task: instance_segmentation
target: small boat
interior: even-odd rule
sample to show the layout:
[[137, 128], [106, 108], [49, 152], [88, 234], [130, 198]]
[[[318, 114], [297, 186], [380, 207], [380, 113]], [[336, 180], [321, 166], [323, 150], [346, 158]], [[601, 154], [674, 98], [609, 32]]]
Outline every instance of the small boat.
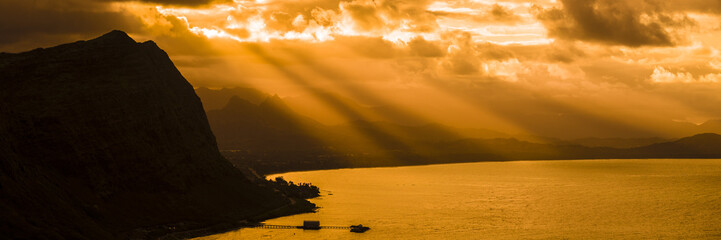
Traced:
[[350, 231], [350, 232], [361, 233], [365, 232], [371, 228], [367, 227], [366, 227], [361, 224], [357, 225], [352, 225]]

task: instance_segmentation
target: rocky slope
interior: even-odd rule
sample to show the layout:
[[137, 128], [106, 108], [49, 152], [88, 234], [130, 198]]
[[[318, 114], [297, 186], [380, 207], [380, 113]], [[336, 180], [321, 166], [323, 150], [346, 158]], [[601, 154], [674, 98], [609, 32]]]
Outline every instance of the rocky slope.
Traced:
[[152, 226], [171, 224], [202, 226], [245, 219], [286, 205], [292, 201], [268, 189], [254, 185], [220, 155], [201, 104], [192, 87], [177, 70], [166, 54], [152, 41], [137, 43], [123, 32], [113, 31], [96, 39], [15, 54], [0, 53], [0, 213], [0, 235], [13, 239], [120, 239], [153, 237]]

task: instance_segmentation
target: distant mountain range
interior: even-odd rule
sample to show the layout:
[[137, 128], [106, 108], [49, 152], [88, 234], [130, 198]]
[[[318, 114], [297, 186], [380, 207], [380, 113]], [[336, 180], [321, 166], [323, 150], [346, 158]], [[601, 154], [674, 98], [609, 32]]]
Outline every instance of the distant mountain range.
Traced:
[[216, 90], [201, 87], [195, 89], [196, 94], [203, 100], [203, 105], [206, 111], [221, 109], [227, 105], [231, 98], [236, 97], [257, 105], [264, 101], [264, 100], [270, 96], [267, 94], [252, 88], [241, 87], [229, 88], [224, 88]]
[[[339, 126], [327, 126], [296, 112], [277, 96], [268, 97], [256, 104], [244, 98], [242, 94], [234, 95], [222, 109], [207, 110], [209, 122], [224, 155], [236, 164], [248, 165], [263, 173], [330, 168], [426, 164], [437, 163], [535, 159], [659, 158], [706, 158], [721, 157], [721, 148], [713, 148], [721, 143], [718, 135], [704, 132], [720, 132], [721, 120], [710, 121], [702, 125], [680, 124], [689, 128], [685, 130], [693, 136], [677, 140], [657, 137], [639, 138], [587, 138], [567, 140], [538, 136], [506, 134], [489, 130], [475, 129], [461, 129], [431, 123], [412, 126], [386, 122], [353, 121]], [[226, 94], [227, 90], [196, 89], [204, 92], [201, 97]]]
[[244, 149], [281, 150], [290, 149], [307, 149], [320, 147], [320, 143], [308, 132], [322, 133], [324, 126], [310, 119], [294, 113], [291, 109], [287, 107], [281, 99], [276, 96], [269, 97], [257, 104], [248, 101], [233, 95], [222, 109], [207, 111], [209, 121], [215, 130], [214, 132], [220, 148], [225, 150]]

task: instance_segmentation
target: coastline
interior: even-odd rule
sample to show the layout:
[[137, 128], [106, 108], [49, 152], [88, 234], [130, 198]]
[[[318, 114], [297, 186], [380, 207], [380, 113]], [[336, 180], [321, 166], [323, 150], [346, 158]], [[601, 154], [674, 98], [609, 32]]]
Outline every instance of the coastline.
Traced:
[[[174, 239], [190, 239], [233, 231], [241, 229], [249, 225], [270, 219], [294, 215], [298, 214], [315, 212], [318, 208], [314, 205], [299, 205], [304, 201], [298, 201], [294, 198], [289, 198], [292, 202], [288, 204], [272, 210], [267, 211], [249, 218], [242, 220], [227, 222], [202, 225], [187, 226], [187, 223], [180, 223], [173, 225], [156, 226], [164, 229], [154, 231], [156, 237], [151, 239], [169, 240]], [[554, 161], [584, 161], [623, 160], [627, 158], [586, 158], [582, 159], [534, 159], [512, 160], [495, 160], [479, 161], [421, 164], [413, 164], [385, 166], [351, 167], [290, 171], [266, 174], [265, 177], [294, 172], [324, 171], [346, 169], [362, 169], [385, 168], [411, 167], [420, 166], [447, 165], [481, 163], [514, 162]], [[717, 159], [721, 158], [637, 158], [641, 160], [657, 160], [661, 159], [676, 160]], [[186, 225], [184, 228], [178, 227]]]
[[245, 219], [233, 221], [207, 224], [182, 222], [174, 224], [164, 225], [143, 229], [136, 229], [135, 232], [145, 232], [145, 238], [140, 237], [133, 238], [132, 234], [129, 239], [152, 239], [165, 240], [188, 239], [212, 235], [236, 230], [240, 229], [252, 223], [261, 222], [268, 219], [276, 218], [298, 214], [315, 212], [317, 208], [314, 204], [304, 204], [305, 201], [298, 201], [298, 199], [290, 198], [291, 203], [259, 214]]
[[288, 173], [299, 172], [324, 171], [330, 170], [351, 169], [385, 168], [409, 167], [416, 166], [448, 165], [453, 164], [485, 163], [506, 162], [542, 161], [574, 161], [597, 160], [613, 160], [636, 159], [646, 160], [669, 159], [683, 160], [706, 159], [721, 159], [721, 157], [693, 158], [686, 158], [660, 157], [658, 158], [584, 158], [562, 159], [522, 159], [500, 160], [467, 161], [447, 162], [429, 163], [407, 164], [392, 165], [370, 166], [345, 167], [331, 168], [324, 168], [302, 169], [287, 171], [272, 172], [264, 173], [265, 177], [280, 175]]
[[[177, 230], [168, 230], [162, 236], [154, 239], [161, 239], [165, 240], [176, 239], [190, 239], [233, 231], [241, 229], [250, 225], [270, 219], [289, 216], [298, 214], [315, 212], [318, 208], [314, 206], [304, 206], [298, 205], [300, 201], [296, 201], [292, 198], [293, 203], [271, 210], [247, 219], [233, 222], [219, 223], [208, 226], [199, 226], [191, 229]], [[513, 162], [557, 161], [594, 161], [617, 160], [629, 160], [624, 158], [598, 158], [596, 159], [542, 159], [510, 160], [481, 161], [467, 162], [439, 163], [425, 164], [403, 165], [392, 166], [358, 167], [321, 169], [294, 171], [267, 174], [266, 177], [276, 175], [281, 175], [286, 173], [297, 172], [325, 171], [347, 169], [362, 169], [385, 168], [413, 167], [420, 166], [447, 165], [463, 164], [484, 163]], [[640, 158], [637, 160], [686, 160], [721, 159], [721, 158]]]

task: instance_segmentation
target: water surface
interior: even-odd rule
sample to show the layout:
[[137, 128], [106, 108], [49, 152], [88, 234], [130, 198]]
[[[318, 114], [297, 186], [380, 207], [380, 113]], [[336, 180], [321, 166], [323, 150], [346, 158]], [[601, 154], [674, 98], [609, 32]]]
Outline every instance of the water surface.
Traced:
[[348, 169], [300, 172], [281, 174], [285, 179], [297, 182], [311, 182], [322, 189], [322, 196], [311, 201], [321, 207], [317, 213], [303, 214], [267, 220], [266, 224], [301, 225], [303, 220], [318, 220], [323, 225], [347, 226], [360, 223], [372, 227], [370, 231], [360, 234], [339, 230], [320, 230], [246, 229], [205, 237], [200, 239], [564, 239], [721, 239], [721, 159], [596, 160], [492, 162], [385, 168]]

